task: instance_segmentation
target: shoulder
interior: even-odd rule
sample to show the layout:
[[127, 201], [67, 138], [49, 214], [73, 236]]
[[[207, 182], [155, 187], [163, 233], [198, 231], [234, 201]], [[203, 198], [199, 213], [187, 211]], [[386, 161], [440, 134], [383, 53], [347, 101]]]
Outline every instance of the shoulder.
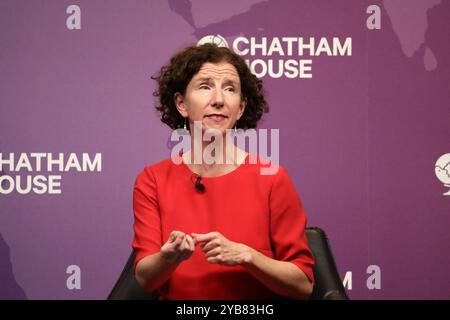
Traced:
[[283, 185], [290, 180], [287, 172], [284, 166], [270, 159], [250, 153], [246, 160], [245, 169], [241, 171], [242, 175], [240, 175], [241, 181], [248, 180], [250, 184], [254, 186], [258, 189], [265, 190], [268, 192], [274, 188], [276, 188], [280, 185]]
[[171, 171], [173, 170], [175, 166], [177, 166], [171, 158], [168, 158], [152, 164], [145, 166], [138, 174], [136, 178], [136, 181], [149, 180], [156, 180], [158, 177], [166, 175]]
[[247, 158], [246, 163], [250, 168], [261, 176], [261, 177], [265, 177], [269, 179], [276, 179], [282, 176], [287, 175], [286, 169], [281, 165], [275, 162], [268, 158], [257, 155], [258, 154], [249, 153]]
[[174, 164], [175, 165], [174, 161], [170, 158], [166, 158], [168, 159], [165, 159], [147, 166], [144, 169], [144, 171], [151, 171], [157, 174], [158, 173], [164, 171], [171, 168]]

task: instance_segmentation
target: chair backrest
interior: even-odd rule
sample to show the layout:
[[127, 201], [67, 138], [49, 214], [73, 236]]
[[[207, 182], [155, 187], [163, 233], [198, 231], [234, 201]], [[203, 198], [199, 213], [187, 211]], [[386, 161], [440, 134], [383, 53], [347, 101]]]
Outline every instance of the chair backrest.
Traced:
[[[346, 300], [348, 299], [337, 269], [328, 240], [324, 231], [317, 227], [306, 228], [306, 233], [309, 245], [315, 259], [316, 264], [313, 270], [316, 282], [310, 299], [315, 300]], [[157, 299], [159, 294], [155, 293], [147, 293], [136, 281], [134, 275], [133, 264], [135, 256], [135, 252], [133, 250], [119, 278], [107, 299], [110, 300], [150, 300]]]
[[315, 285], [310, 299], [315, 300], [349, 300], [339, 275], [338, 271], [327, 236], [321, 228], [315, 227], [311, 227], [306, 229], [306, 233], [309, 246], [314, 256], [315, 261], [315, 265], [313, 270], [315, 278]]
[[107, 299], [110, 300], [154, 300], [158, 298], [158, 292], [148, 293], [140, 286], [135, 278], [134, 273], [133, 265], [136, 253], [135, 250], [133, 250], [126, 263], [121, 274], [114, 287], [110, 293]]

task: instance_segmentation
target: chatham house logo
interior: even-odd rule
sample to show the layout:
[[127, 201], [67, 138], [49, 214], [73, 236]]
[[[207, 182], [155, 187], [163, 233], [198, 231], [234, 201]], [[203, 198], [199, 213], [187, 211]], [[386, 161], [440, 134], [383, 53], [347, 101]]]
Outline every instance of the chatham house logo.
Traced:
[[[450, 188], [450, 152], [446, 154], [442, 155], [437, 161], [435, 165], [435, 173], [437, 177], [444, 185], [446, 187]], [[450, 189], [446, 192], [442, 194], [445, 195], [450, 196]]]
[[229, 47], [227, 42], [225, 38], [220, 35], [207, 35], [199, 40], [197, 43], [198, 46], [208, 43], [212, 43], [215, 44], [220, 47]]

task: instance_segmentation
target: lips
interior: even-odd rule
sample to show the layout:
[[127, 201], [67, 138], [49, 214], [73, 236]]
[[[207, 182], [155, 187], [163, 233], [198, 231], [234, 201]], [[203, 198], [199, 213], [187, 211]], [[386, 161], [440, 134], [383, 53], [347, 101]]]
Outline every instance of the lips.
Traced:
[[227, 118], [227, 116], [220, 114], [212, 114], [205, 116], [205, 117], [215, 121], [221, 121]]

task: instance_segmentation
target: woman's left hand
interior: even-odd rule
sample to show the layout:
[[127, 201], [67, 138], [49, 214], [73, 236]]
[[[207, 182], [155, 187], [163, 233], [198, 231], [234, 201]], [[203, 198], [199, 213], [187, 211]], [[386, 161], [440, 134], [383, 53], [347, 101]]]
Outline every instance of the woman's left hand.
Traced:
[[218, 232], [209, 232], [211, 233], [201, 234], [192, 233], [191, 235], [195, 244], [200, 243], [204, 243], [201, 247], [202, 251], [206, 254], [207, 261], [211, 263], [215, 263], [228, 266], [233, 266], [251, 262], [252, 256], [251, 248], [243, 244], [231, 241]]

